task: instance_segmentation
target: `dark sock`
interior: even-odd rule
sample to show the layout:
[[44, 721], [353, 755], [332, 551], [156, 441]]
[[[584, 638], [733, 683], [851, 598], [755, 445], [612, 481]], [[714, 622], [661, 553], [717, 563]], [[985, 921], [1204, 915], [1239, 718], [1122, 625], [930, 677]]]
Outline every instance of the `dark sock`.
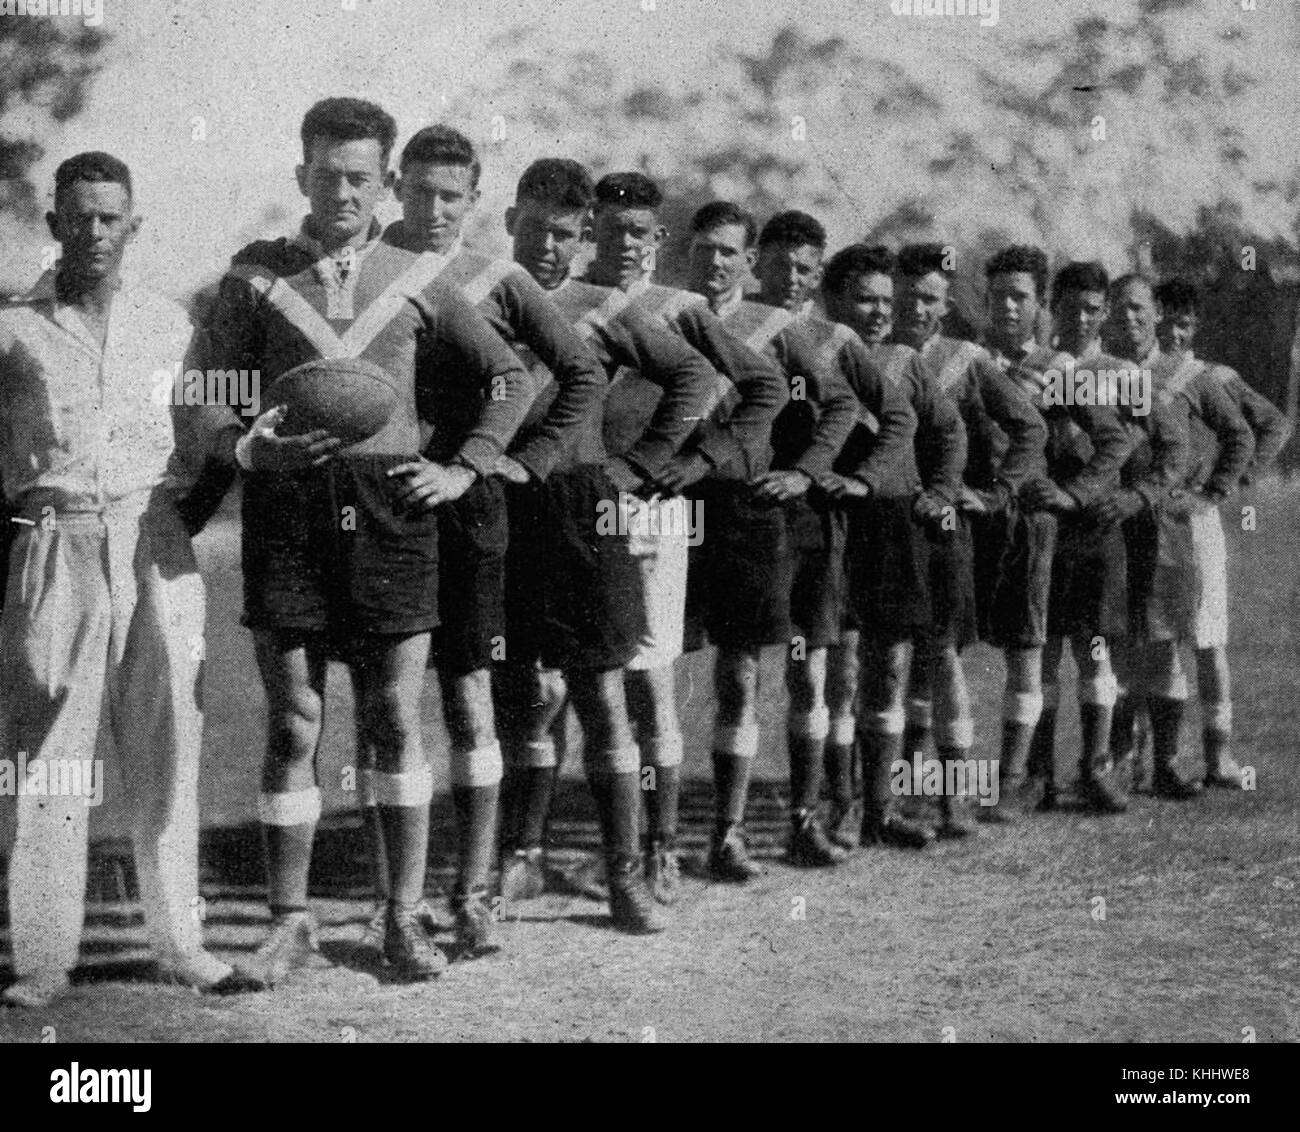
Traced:
[[394, 806], [382, 805], [378, 807], [389, 858], [389, 891], [391, 904], [410, 906], [417, 904], [423, 896], [428, 853], [429, 825], [429, 805], [424, 803], [412, 806]]
[[498, 785], [484, 786], [452, 786], [452, 796], [458, 824], [458, 873], [457, 890], [462, 894], [487, 887], [496, 841], [499, 806], [499, 789]]
[[519, 848], [534, 849], [543, 847], [558, 771], [555, 767], [529, 767], [524, 770], [521, 809]]
[[815, 810], [819, 801], [822, 777], [825, 739], [787, 733], [790, 768], [790, 808], [792, 813]]
[[294, 825], [263, 825], [268, 874], [268, 901], [273, 908], [305, 909], [308, 904], [308, 881], [316, 822]]

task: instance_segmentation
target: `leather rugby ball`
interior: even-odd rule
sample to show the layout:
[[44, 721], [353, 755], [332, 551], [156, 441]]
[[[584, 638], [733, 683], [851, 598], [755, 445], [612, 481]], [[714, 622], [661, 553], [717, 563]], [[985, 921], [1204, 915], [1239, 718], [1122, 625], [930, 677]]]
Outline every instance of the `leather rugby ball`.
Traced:
[[368, 439], [382, 430], [398, 409], [398, 399], [387, 374], [379, 367], [362, 359], [315, 359], [285, 372], [273, 382], [263, 401], [268, 408], [283, 405], [288, 410], [276, 430], [278, 435], [291, 436], [323, 429], [349, 446]]

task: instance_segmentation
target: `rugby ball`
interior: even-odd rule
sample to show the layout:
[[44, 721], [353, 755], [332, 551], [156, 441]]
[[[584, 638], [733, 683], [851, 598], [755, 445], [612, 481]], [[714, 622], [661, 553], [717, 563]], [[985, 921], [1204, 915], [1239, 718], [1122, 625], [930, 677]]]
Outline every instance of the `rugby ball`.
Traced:
[[277, 435], [292, 436], [322, 429], [349, 445], [368, 439], [383, 429], [398, 408], [398, 399], [385, 370], [363, 359], [315, 359], [285, 372], [272, 384], [263, 401], [267, 408], [284, 405], [288, 411], [276, 429]]

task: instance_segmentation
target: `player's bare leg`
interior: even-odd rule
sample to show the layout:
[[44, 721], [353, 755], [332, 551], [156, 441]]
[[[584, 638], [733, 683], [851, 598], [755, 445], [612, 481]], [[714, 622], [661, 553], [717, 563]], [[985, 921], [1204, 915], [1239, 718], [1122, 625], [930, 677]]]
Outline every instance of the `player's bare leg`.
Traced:
[[259, 802], [267, 858], [268, 900], [272, 916], [272, 933], [255, 954], [250, 973], [270, 987], [283, 980], [294, 970], [327, 967], [331, 965], [320, 953], [315, 924], [308, 910], [308, 878], [315, 833], [321, 810], [321, 796], [314, 767], [321, 736], [326, 666], [325, 641], [317, 634], [296, 635], [268, 630], [253, 631], [255, 653], [267, 699], [268, 735]]
[[715, 665], [715, 695], [716, 709], [712, 755], [715, 796], [715, 822], [708, 863], [710, 875], [716, 880], [743, 883], [761, 874], [761, 869], [749, 858], [743, 834], [743, 825], [750, 778], [759, 743], [759, 727], [756, 708], [760, 662], [760, 650], [725, 649], [719, 647]]
[[640, 814], [640, 751], [634, 740], [627, 712], [623, 669], [573, 671], [568, 674], [570, 698], [584, 733], [584, 763], [599, 815], [606, 858], [610, 910], [615, 927], [638, 935], [662, 931], [665, 926], [662, 912], [656, 905], [643, 878], [639, 836]]
[[1046, 719], [1043, 679], [1044, 662], [1042, 647], [1005, 649], [1006, 679], [1002, 708], [1002, 730], [999, 763], [1000, 794], [998, 804], [991, 807], [981, 807], [977, 813], [978, 820], [996, 824], [1004, 824], [1013, 820], [1014, 811], [1035, 805], [1048, 809], [1055, 804], [1055, 789], [1050, 760], [1044, 765], [1042, 759], [1031, 767], [1031, 756], [1039, 729], [1054, 742], [1055, 722], [1055, 699], [1050, 714]]
[[502, 754], [496, 731], [490, 670], [482, 669], [465, 674], [440, 673], [445, 717], [451, 742], [451, 787], [458, 828], [458, 871], [452, 901], [458, 939], [469, 956], [481, 953], [490, 947], [492, 918], [488, 882], [497, 844]]
[[356, 709], [367, 744], [375, 751], [375, 766], [371, 779], [388, 860], [388, 914], [385, 927], [384, 956], [401, 978], [417, 981], [433, 978], [446, 968], [446, 957], [433, 945], [419, 920], [418, 909], [423, 897], [427, 862], [432, 776], [421, 742], [420, 700], [429, 650], [429, 634], [421, 633], [403, 637], [366, 640], [352, 661], [359, 693]]
[[882, 845], [917, 849], [925, 847], [934, 837], [934, 830], [899, 813], [891, 782], [894, 765], [902, 759], [905, 721], [904, 697], [909, 663], [909, 647], [907, 641], [893, 642], [863, 635], [861, 651], [862, 666], [859, 726], [863, 757], [863, 819], [860, 842], [865, 845]]
[[1117, 684], [1106, 643], [1098, 638], [1081, 635], [1070, 638], [1072, 650], [1078, 670], [1078, 695], [1081, 721], [1080, 792], [1085, 805], [1099, 813], [1119, 813], [1127, 809], [1127, 800], [1114, 775], [1110, 757], [1110, 726], [1117, 693]]
[[1197, 680], [1202, 719], [1204, 752], [1206, 767], [1205, 785], [1241, 789], [1243, 781], [1243, 771], [1231, 754], [1232, 728], [1232, 706], [1230, 688], [1230, 674], [1226, 647], [1217, 645], [1196, 650]]
[[825, 749], [824, 768], [830, 796], [830, 812], [826, 831], [833, 843], [845, 849], [857, 848], [862, 816], [854, 802], [856, 727], [855, 710], [859, 681], [859, 633], [846, 629], [838, 643], [828, 648], [825, 695], [830, 723]]
[[552, 731], [567, 703], [568, 687], [561, 672], [532, 665], [504, 664], [497, 668], [497, 697], [500, 705], [501, 741], [508, 773], [503, 791], [501, 894], [506, 903], [539, 897], [545, 889], [544, 848], [546, 829], [558, 768], [557, 745]]
[[828, 657], [827, 648], [812, 648], [802, 657], [789, 656], [786, 666], [786, 683], [790, 698], [787, 731], [790, 774], [790, 812], [792, 828], [787, 854], [793, 864], [811, 867], [824, 867], [837, 864], [845, 858], [845, 851], [827, 838], [817, 813], [824, 770], [825, 749], [830, 730], [830, 712], [825, 699]]
[[664, 904], [674, 904], [680, 889], [680, 868], [676, 850], [683, 753], [684, 746], [676, 704], [675, 672], [672, 665], [626, 670], [625, 690], [630, 718], [636, 728], [642, 763], [642, 790], [645, 801], [648, 827], [645, 861], [647, 879], [655, 899]]

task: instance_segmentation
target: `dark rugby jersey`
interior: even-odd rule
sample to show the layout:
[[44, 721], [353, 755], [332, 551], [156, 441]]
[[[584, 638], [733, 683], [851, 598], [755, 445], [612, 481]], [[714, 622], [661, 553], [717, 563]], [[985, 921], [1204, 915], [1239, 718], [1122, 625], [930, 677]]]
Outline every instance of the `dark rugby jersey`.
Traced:
[[[1068, 353], [1044, 346], [1033, 346], [1018, 360], [1002, 358], [1008, 374], [1027, 401], [1042, 417], [1049, 431], [1045, 451], [1047, 475], [1084, 508], [1103, 498], [1119, 485], [1120, 470], [1135, 442], [1114, 408], [1100, 405], [1047, 403], [1048, 371], [1065, 372], [1066, 362], [1077, 363]], [[1101, 354], [1087, 358], [1089, 367], [1123, 368], [1125, 363]]]
[[[521, 265], [460, 247], [452, 251], [439, 279], [456, 288], [484, 316], [496, 332], [522, 356], [532, 375], [557, 383], [545, 416], [517, 435], [508, 453], [540, 480], [546, 478], [589, 419], [599, 416], [607, 380], [600, 364], [536, 282]], [[445, 460], [454, 454], [460, 436], [470, 427], [479, 409], [471, 389], [450, 397], [439, 395], [442, 411], [434, 414], [437, 429], [427, 454], [434, 460]], [[410, 246], [400, 221], [386, 229], [385, 237], [402, 246]], [[533, 384], [528, 393], [529, 405], [546, 387]]]
[[834, 356], [819, 351], [813, 337], [783, 308], [743, 300], [717, 313], [724, 328], [753, 351], [767, 354], [777, 362], [788, 383], [791, 398], [775, 419], [771, 427], [772, 469], [801, 471], [815, 481], [827, 474], [853, 428], [858, 416], [857, 398], [835, 364]]
[[[717, 378], [713, 404], [699, 422], [688, 446], [711, 464], [710, 478], [750, 480], [768, 469], [771, 424], [788, 399], [788, 388], [782, 373], [770, 359], [749, 348], [732, 335], [710, 311], [703, 295], [644, 281], [618, 293], [636, 309], [669, 325], [716, 370]], [[616, 391], [612, 416], [618, 417], [621, 399], [645, 397], [634, 381]]]
[[389, 376], [400, 408], [382, 432], [356, 448], [372, 453], [417, 451], [437, 425], [438, 391], [473, 398], [478, 413], [450, 411], [468, 424], [453, 455], [481, 475], [489, 475], [525, 414], [530, 383], [521, 361], [458, 291], [438, 278], [450, 263], [445, 257], [408, 251], [387, 240], [375, 239], [356, 252], [342, 282], [337, 259], [318, 255], [310, 242], [299, 238], [254, 242], [236, 255], [221, 282], [207, 329], [207, 356], [220, 368], [259, 369], [265, 387], [291, 368], [317, 358], [360, 358], [374, 363]]
[[920, 354], [937, 378], [938, 387], [954, 401], [966, 427], [967, 439], [966, 482], [975, 489], [988, 490], [1001, 485], [1013, 496], [1027, 479], [1045, 474], [1046, 425], [1040, 414], [1033, 409], [1001, 370], [985, 348], [975, 343], [935, 334], [922, 345]]

